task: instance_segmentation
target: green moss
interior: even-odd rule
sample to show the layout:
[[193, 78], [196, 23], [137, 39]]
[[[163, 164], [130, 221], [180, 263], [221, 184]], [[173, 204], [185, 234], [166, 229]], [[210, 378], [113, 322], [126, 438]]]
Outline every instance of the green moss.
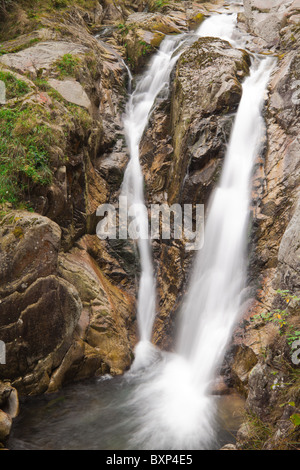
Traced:
[[52, 145], [56, 143], [54, 134], [46, 121], [46, 117], [41, 107], [31, 105], [27, 105], [0, 109], [0, 203], [7, 202], [16, 204], [24, 192], [28, 193], [32, 185], [36, 184], [45, 185], [51, 182], [52, 174], [49, 163], [50, 159], [49, 152]]
[[93, 120], [88, 111], [85, 109], [81, 107], [71, 103], [65, 103], [65, 104], [72, 117], [83, 130], [87, 132], [91, 127]]
[[68, 76], [75, 77], [79, 68], [80, 60], [78, 57], [74, 56], [71, 54], [65, 54], [62, 58], [57, 61], [56, 61], [55, 65], [57, 69], [59, 74], [59, 78], [62, 79]]
[[13, 232], [14, 236], [19, 239], [23, 238], [24, 236], [24, 232], [22, 228], [20, 227], [15, 227], [14, 231]]
[[0, 55], [3, 55], [11, 53], [16, 53], [31, 47], [37, 43], [41, 41], [41, 39], [39, 38], [34, 38], [26, 42], [25, 42], [16, 46], [9, 47], [8, 51], [4, 49], [0, 50]]
[[30, 89], [26, 82], [16, 78], [12, 73], [8, 72], [0, 71], [0, 81], [4, 82], [6, 87], [6, 99], [10, 99], [23, 96], [29, 93]]

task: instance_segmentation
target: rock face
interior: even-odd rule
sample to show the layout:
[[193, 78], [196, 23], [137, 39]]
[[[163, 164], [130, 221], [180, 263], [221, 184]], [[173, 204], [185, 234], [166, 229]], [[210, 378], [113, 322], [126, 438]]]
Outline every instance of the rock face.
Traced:
[[7, 382], [0, 382], [0, 449], [5, 442], [9, 436], [12, 425], [13, 419], [16, 418], [19, 412], [19, 405], [18, 394], [16, 390]]
[[[0, 279], [0, 340], [6, 344], [6, 364], [1, 365], [0, 378], [10, 381], [20, 394], [36, 394], [55, 391], [64, 383], [106, 373], [121, 374], [130, 366], [132, 359], [132, 348], [135, 342], [136, 256], [129, 247], [116, 247], [100, 241], [96, 235], [96, 211], [99, 205], [116, 198], [128, 159], [121, 128], [121, 115], [125, 101], [127, 72], [122, 57], [123, 51], [95, 38], [87, 28], [87, 24], [102, 20], [102, 9], [85, 14], [81, 8], [72, 8], [56, 17], [47, 15], [43, 18], [44, 27], [39, 34], [27, 33], [18, 39], [9, 41], [3, 46], [8, 53], [2, 55], [2, 71], [12, 74], [15, 78], [28, 83], [29, 93], [15, 98], [8, 104], [28, 111], [37, 122], [34, 126], [46, 126], [50, 137], [47, 163], [52, 181], [41, 184], [19, 173], [20, 188], [26, 183], [28, 190], [22, 196], [33, 212], [13, 210], [11, 204], [5, 204], [1, 210], [0, 243], [1, 274]], [[25, 133], [34, 135], [30, 119]], [[3, 422], [8, 430], [8, 420]], [[30, 146], [24, 150], [30, 152]]]
[[[95, 235], [82, 240], [79, 247], [66, 254], [59, 254], [61, 243], [61, 231], [58, 225], [47, 218], [25, 212], [13, 212], [5, 216], [1, 222], [1, 271], [0, 335], [6, 346], [7, 363], [1, 366], [0, 378], [9, 379], [21, 393], [41, 393], [47, 390], [53, 391], [62, 384], [67, 373], [69, 377], [83, 378], [97, 372], [102, 373], [120, 374], [130, 365], [131, 359], [130, 343], [127, 330], [130, 329], [131, 317], [134, 307], [132, 297], [123, 289], [112, 284], [105, 276], [94, 259], [102, 250]], [[119, 276], [126, 279], [126, 272], [119, 267]]]
[[86, 108], [87, 110], [91, 110], [92, 105], [90, 100], [88, 96], [84, 90], [81, 84], [74, 80], [62, 80], [64, 81], [54, 79], [50, 79], [49, 82], [50, 86], [56, 90], [65, 100], [76, 105]]
[[62, 41], [51, 41], [47, 42], [43, 42], [19, 52], [5, 55], [0, 58], [0, 62], [6, 66], [16, 70], [19, 72], [24, 73], [28, 71], [34, 74], [41, 69], [47, 70], [56, 61], [67, 54], [71, 54], [75, 55], [87, 52], [86, 48], [80, 44]]
[[247, 24], [252, 33], [265, 41], [269, 46], [278, 45], [280, 38], [280, 32], [290, 18], [296, 24], [299, 19], [299, 1], [297, 0], [292, 2], [288, 0], [267, 1], [257, 0], [244, 0], [244, 12]]

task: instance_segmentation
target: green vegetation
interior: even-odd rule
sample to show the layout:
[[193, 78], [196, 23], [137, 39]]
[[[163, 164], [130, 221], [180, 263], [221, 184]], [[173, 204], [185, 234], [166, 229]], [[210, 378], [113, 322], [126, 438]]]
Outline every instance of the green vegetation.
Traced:
[[30, 89], [26, 82], [16, 78], [12, 73], [3, 71], [0, 71], [0, 81], [4, 82], [6, 87], [6, 99], [10, 99], [23, 96], [29, 93]]
[[140, 39], [139, 44], [141, 46], [142, 46], [140, 53], [140, 54], [144, 56], [146, 55], [153, 49], [151, 45], [146, 43], [145, 41], [141, 41]]
[[277, 290], [277, 294], [279, 294], [281, 298], [285, 305], [285, 308], [281, 308], [275, 309], [269, 312], [256, 315], [252, 318], [252, 321], [259, 320], [266, 322], [271, 322], [275, 324], [279, 327], [280, 333], [281, 335], [285, 335], [288, 345], [292, 347], [293, 342], [300, 339], [300, 330], [296, 329], [291, 323], [290, 319], [291, 315], [291, 311], [289, 308], [293, 300], [293, 303], [299, 305], [300, 297], [291, 293], [289, 290]]
[[64, 78], [68, 76], [76, 77], [76, 74], [78, 70], [80, 62], [79, 58], [70, 54], [65, 54], [62, 58], [57, 61], [55, 65], [59, 73], [59, 78], [63, 79]]
[[52, 175], [49, 164], [49, 149], [55, 142], [52, 130], [45, 121], [45, 117], [41, 107], [30, 105], [24, 107], [20, 106], [13, 108], [0, 108], [0, 203], [6, 202], [17, 203], [22, 193], [28, 192], [32, 184], [36, 184], [44, 185], [50, 183]]
[[[19, 100], [0, 108], [0, 203], [10, 202], [16, 207], [20, 207], [21, 201], [30, 209], [25, 199], [29, 200], [35, 186], [44, 186], [50, 184], [52, 180], [52, 169], [51, 160], [53, 156], [57, 158], [57, 149], [60, 149], [58, 154], [63, 154], [70, 136], [70, 129], [78, 128], [85, 132], [89, 132], [92, 124], [92, 118], [88, 111], [76, 105], [66, 102], [62, 96], [50, 86], [46, 79], [36, 78], [34, 82], [40, 93], [47, 92], [53, 102], [46, 106], [42, 103], [23, 102]], [[31, 90], [26, 83], [14, 80], [13, 75], [5, 72], [0, 76], [9, 86], [9, 92], [11, 96], [21, 96]], [[63, 156], [64, 160], [67, 161], [67, 156]], [[58, 116], [60, 117], [58, 125]]]
[[274, 431], [269, 424], [264, 422], [254, 413], [248, 412], [246, 415], [245, 424], [247, 427], [247, 442], [242, 444], [243, 450], [262, 450], [265, 443], [272, 435]]
[[14, 47], [9, 47], [9, 50], [1, 49], [0, 50], [0, 56], [3, 55], [10, 53], [16, 53], [26, 49], [32, 46], [41, 41], [39, 38], [33, 38], [27, 42], [18, 45]]
[[121, 34], [126, 35], [128, 34], [130, 28], [129, 27], [129, 26], [122, 23], [121, 22], [118, 26], [118, 28]]
[[151, 11], [160, 10], [161, 10], [169, 4], [169, 0], [155, 0], [151, 9]]
[[[0, 41], [5, 41], [13, 39], [19, 36], [33, 31], [44, 26], [44, 19], [51, 16], [55, 16], [56, 12], [62, 13], [64, 12], [68, 12], [72, 6], [77, 6], [83, 9], [93, 9], [97, 7], [99, 3], [98, 0], [41, 0], [37, 1], [31, 0], [0, 0]], [[24, 22], [22, 19], [23, 18], [25, 13], [29, 21]]]

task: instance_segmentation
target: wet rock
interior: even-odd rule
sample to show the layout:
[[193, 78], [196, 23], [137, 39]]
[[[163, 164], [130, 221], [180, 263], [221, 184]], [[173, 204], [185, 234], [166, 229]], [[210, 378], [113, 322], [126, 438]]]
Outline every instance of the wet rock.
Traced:
[[4, 412], [1, 409], [0, 412], [0, 442], [5, 442], [9, 436], [11, 430], [12, 424], [12, 420], [9, 415], [8, 415]]
[[227, 444], [224, 446], [219, 450], [227, 451], [225, 450], [230, 451], [236, 451], [237, 449], [237, 447], [233, 444]]
[[25, 291], [30, 285], [40, 277], [45, 277], [55, 272], [57, 263], [58, 252], [60, 248], [61, 234], [61, 230], [58, 225], [47, 218], [33, 213], [18, 211], [9, 213], [2, 218], [0, 228], [0, 244], [1, 248], [0, 257], [0, 270], [1, 274], [0, 281], [0, 294], [2, 298], [7, 295]]
[[12, 388], [11, 391], [9, 398], [6, 403], [4, 407], [1, 408], [13, 419], [15, 419], [19, 414], [20, 409], [19, 404], [18, 391], [14, 388]]
[[[17, 388], [27, 390], [27, 375], [34, 375], [36, 367], [47, 359], [48, 365], [42, 372], [50, 374], [52, 368], [57, 367], [70, 343], [81, 312], [81, 302], [74, 287], [65, 281], [54, 276], [48, 276], [37, 280], [22, 293], [15, 292], [1, 301], [1, 316], [2, 320], [1, 331], [1, 336], [6, 344], [7, 352], [7, 363], [2, 367], [0, 372], [2, 378], [8, 378], [15, 381]], [[30, 389], [32, 380], [29, 380], [28, 388]], [[17, 380], [21, 376], [21, 383]]]
[[[84, 305], [83, 313], [89, 320], [85, 322], [81, 322], [82, 328], [80, 333], [80, 337], [97, 352], [100, 362], [108, 365], [112, 374], [119, 374], [129, 367], [131, 358], [131, 351], [127, 328], [130, 326], [134, 299], [127, 294], [125, 290], [112, 284], [110, 280], [105, 276], [97, 264], [94, 258], [82, 249], [74, 248], [70, 254], [62, 255], [59, 260], [60, 274], [77, 288], [81, 299]], [[85, 239], [91, 248], [91, 243], [97, 244], [97, 236], [94, 242], [90, 239]], [[123, 277], [127, 276], [123, 270]], [[101, 366], [99, 363], [97, 369]]]
[[234, 378], [235, 386], [239, 391], [243, 393], [247, 393], [247, 388], [249, 377], [251, 371], [258, 361], [257, 357], [251, 348], [247, 347], [240, 347], [234, 354], [234, 361], [231, 367], [231, 373]]
[[[223, 156], [224, 140], [230, 129], [230, 125], [227, 127], [227, 132], [222, 132], [221, 128], [226, 128], [224, 117], [227, 115], [227, 121], [231, 119], [230, 114], [235, 111], [241, 97], [242, 87], [241, 82], [242, 78], [248, 71], [248, 57], [246, 53], [234, 49], [226, 42], [216, 39], [201, 38], [184, 53], [179, 60], [174, 81], [171, 115], [174, 153], [170, 170], [168, 192], [170, 201], [177, 200], [180, 192], [184, 191], [183, 184], [187, 173], [191, 178], [199, 166], [203, 169], [212, 160]], [[215, 138], [214, 126], [220, 126], [220, 130]], [[221, 117], [216, 125], [216, 116]], [[203, 153], [198, 155], [199, 149]], [[216, 169], [213, 175], [216, 176]]]
[[18, 393], [16, 389], [12, 387], [10, 383], [8, 382], [0, 382], [0, 409], [13, 419], [17, 417], [19, 413], [19, 404]]

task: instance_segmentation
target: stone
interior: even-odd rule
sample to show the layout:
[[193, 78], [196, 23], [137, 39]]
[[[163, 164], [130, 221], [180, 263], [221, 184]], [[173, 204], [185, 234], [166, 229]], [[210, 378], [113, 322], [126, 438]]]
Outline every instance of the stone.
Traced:
[[236, 451], [237, 449], [237, 447], [233, 444], [227, 444], [224, 446], [219, 450], [228, 451]]
[[35, 76], [40, 69], [49, 70], [55, 61], [67, 54], [73, 54], [71, 55], [82, 54], [88, 52], [88, 49], [80, 44], [63, 41], [48, 41], [46, 42], [41, 42], [34, 46], [13, 54], [7, 54], [0, 57], [0, 62], [7, 66], [16, 70], [21, 73], [30, 72]]
[[49, 219], [38, 214], [23, 211], [10, 212], [2, 218], [0, 226], [0, 295], [2, 298], [17, 291], [21, 292], [25, 290], [39, 277], [46, 276], [55, 272], [57, 264], [58, 252], [60, 248], [61, 238], [61, 230], [59, 226]]
[[5, 442], [9, 436], [11, 429], [12, 425], [12, 421], [11, 417], [7, 415], [4, 411], [0, 410], [0, 442]]
[[300, 237], [299, 233], [300, 215], [300, 202], [299, 202], [294, 214], [282, 238], [279, 249], [278, 255], [279, 267], [279, 271], [281, 274], [281, 278], [285, 285], [294, 287], [292, 289], [300, 289]]
[[4, 382], [0, 382], [0, 409], [4, 409], [3, 408], [7, 403], [12, 392], [12, 388], [10, 384], [11, 383]]
[[18, 394], [17, 390], [14, 388], [12, 388], [9, 398], [6, 405], [3, 409], [6, 413], [9, 416], [13, 419], [15, 419], [19, 414], [20, 410]]
[[90, 100], [84, 89], [80, 83], [75, 80], [70, 80], [72, 79], [65, 80], [49, 79], [48, 81], [51, 86], [62, 95], [63, 98], [70, 103], [72, 103], [90, 110], [92, 105]]
[[[134, 299], [120, 287], [113, 285], [112, 281], [104, 275], [101, 269], [92, 256], [82, 249], [75, 248], [68, 254], [60, 255], [59, 264], [60, 275], [74, 285], [77, 289], [87, 312], [89, 320], [81, 330], [81, 339], [85, 341], [98, 355], [101, 360], [110, 367], [112, 373], [120, 374], [130, 366], [131, 349], [128, 339], [127, 325], [130, 321]], [[85, 238], [85, 242], [89, 247], [89, 251], [93, 250], [97, 250], [98, 238], [96, 237]], [[85, 245], [83, 241], [81, 248]], [[113, 275], [111, 269], [109, 274]], [[122, 275], [125, 276], [124, 270]], [[98, 368], [101, 364], [97, 364]]]
[[249, 409], [254, 413], [260, 417], [265, 414], [269, 414], [269, 406], [271, 395], [270, 372], [268, 366], [259, 362], [252, 370], [249, 375], [249, 379], [248, 384], [249, 390], [247, 399], [246, 404]]
[[187, 26], [185, 14], [178, 12], [172, 14], [166, 15], [159, 13], [133, 13], [127, 18], [126, 25], [137, 25], [141, 29], [148, 30], [152, 32], [157, 31], [163, 34], [176, 34], [181, 33], [187, 31]]
[[0, 409], [1, 409], [8, 415], [13, 419], [17, 417], [19, 413], [19, 403], [18, 394], [17, 390], [10, 385], [10, 383], [6, 382], [0, 382]]
[[231, 373], [234, 377], [235, 385], [240, 391], [245, 393], [248, 384], [249, 376], [251, 371], [258, 361], [257, 357], [253, 351], [250, 347], [239, 347], [237, 351], [235, 352], [234, 357], [234, 361], [231, 367]]
[[70, 343], [76, 326], [80, 317], [82, 305], [76, 289], [70, 284], [52, 275], [37, 280], [22, 293], [16, 292], [5, 298], [0, 305], [0, 315], [1, 319], [0, 334], [6, 344], [7, 350], [7, 358], [6, 365], [0, 367], [0, 377], [13, 380], [21, 376], [26, 390], [26, 375], [34, 370], [39, 363], [47, 358], [49, 363], [53, 368], [57, 367]]
[[247, 423], [243, 423], [238, 430], [236, 438], [238, 443], [238, 445], [240, 445], [247, 441], [251, 439], [252, 434], [252, 430], [250, 425]]

